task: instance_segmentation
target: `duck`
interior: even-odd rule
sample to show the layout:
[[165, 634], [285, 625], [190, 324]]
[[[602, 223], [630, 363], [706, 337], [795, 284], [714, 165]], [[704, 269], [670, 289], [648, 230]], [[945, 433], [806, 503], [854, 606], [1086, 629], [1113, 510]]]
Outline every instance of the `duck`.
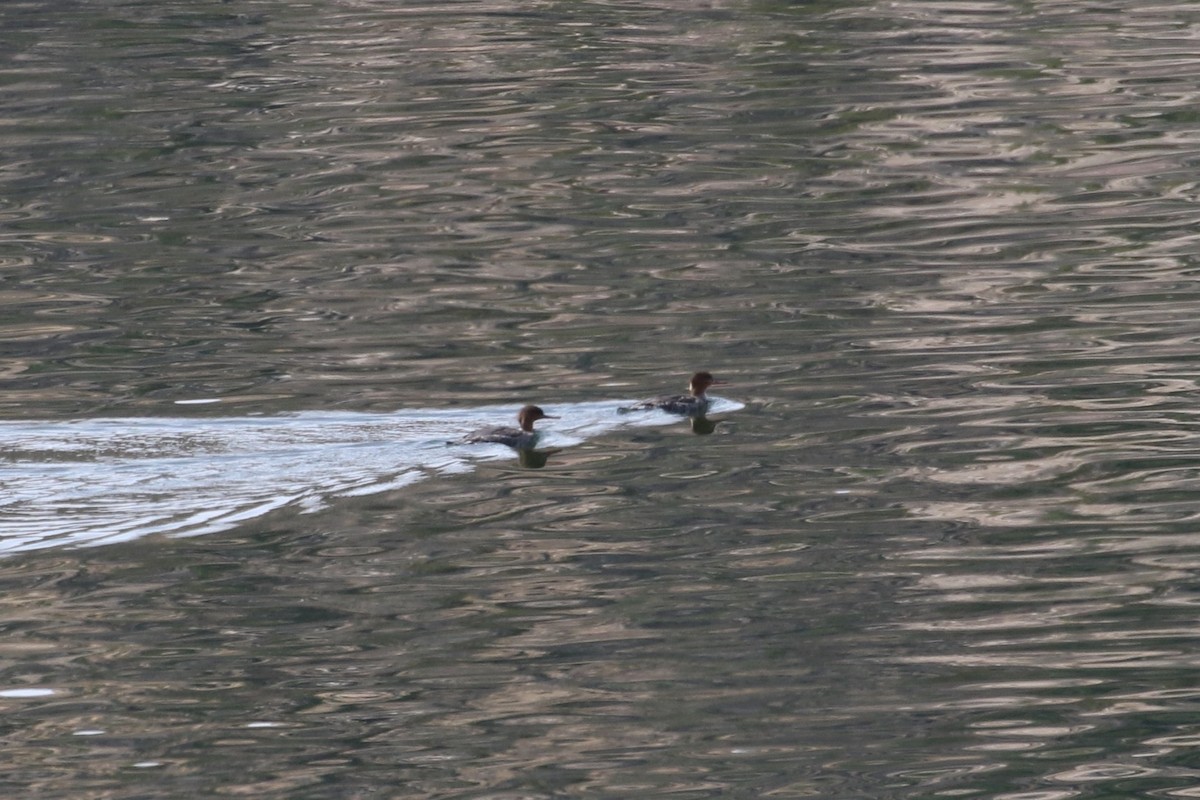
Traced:
[[540, 433], [534, 430], [534, 422], [543, 419], [555, 419], [559, 417], [547, 414], [538, 406], [530, 404], [522, 407], [517, 414], [519, 427], [506, 426], [482, 430], [468, 436], [464, 441], [469, 444], [492, 443], [503, 444], [518, 450], [532, 449], [536, 444]]
[[704, 417], [709, 407], [710, 401], [706, 394], [707, 389], [714, 385], [726, 385], [726, 382], [714, 378], [710, 372], [702, 371], [693, 374], [689, 381], [689, 394], [683, 395], [666, 396], [642, 401], [631, 406], [622, 408], [621, 411], [661, 410], [669, 413], [692, 417]]

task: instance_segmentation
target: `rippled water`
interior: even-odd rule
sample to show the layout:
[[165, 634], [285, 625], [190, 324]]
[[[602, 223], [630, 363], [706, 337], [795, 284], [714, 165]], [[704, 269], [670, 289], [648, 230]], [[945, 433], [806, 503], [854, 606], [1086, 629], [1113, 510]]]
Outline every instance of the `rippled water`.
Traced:
[[[126, 2], [10, 3], [0, 4], [0, 490], [0, 704], [6, 723], [0, 787], [12, 796], [64, 797], [985, 797], [1006, 800], [1197, 795], [1197, 600], [1197, 305], [1200, 9], [1181, 2], [602, 3]], [[678, 419], [617, 416], [621, 401], [679, 389], [696, 368], [728, 378], [721, 425], [704, 437]], [[524, 401], [561, 409], [539, 470], [505, 450], [446, 445], [474, 426], [506, 421]]]

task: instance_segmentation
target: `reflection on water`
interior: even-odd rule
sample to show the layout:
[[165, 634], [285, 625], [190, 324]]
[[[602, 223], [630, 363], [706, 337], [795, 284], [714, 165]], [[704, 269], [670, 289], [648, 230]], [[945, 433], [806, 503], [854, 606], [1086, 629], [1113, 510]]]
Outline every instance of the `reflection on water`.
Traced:
[[[681, 423], [666, 413], [652, 413], [629, 417], [618, 413], [620, 402], [556, 405], [562, 419], [542, 433], [540, 450], [513, 450], [503, 445], [462, 443], [463, 434], [481, 421], [510, 415], [508, 406], [469, 410], [409, 411], [390, 414], [311, 412], [276, 417], [95, 419], [70, 422], [0, 422], [0, 450], [4, 454], [0, 484], [0, 553], [67, 545], [115, 543], [153, 534], [194, 535], [224, 530], [291, 504], [314, 511], [332, 497], [361, 496], [397, 489], [429, 476], [466, 472], [478, 458], [516, 458], [523, 467], [544, 468], [549, 457], [566, 447], [627, 427]], [[732, 400], [717, 399], [713, 410], [732, 411], [744, 407]]]

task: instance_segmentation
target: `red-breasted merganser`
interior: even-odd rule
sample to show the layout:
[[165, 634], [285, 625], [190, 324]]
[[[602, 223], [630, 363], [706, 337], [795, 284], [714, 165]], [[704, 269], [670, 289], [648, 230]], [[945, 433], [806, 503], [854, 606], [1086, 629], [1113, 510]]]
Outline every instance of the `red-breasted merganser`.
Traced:
[[689, 395], [666, 396], [640, 402], [632, 406], [620, 409], [624, 411], [649, 410], [659, 409], [670, 413], [696, 417], [702, 416], [707, 412], [710, 402], [706, 392], [709, 387], [715, 385], [725, 385], [724, 381], [717, 380], [707, 371], [694, 373], [689, 382]]
[[540, 407], [533, 405], [526, 405], [519, 410], [517, 417], [520, 428], [502, 427], [480, 431], [470, 435], [465, 439], [465, 443], [498, 443], [521, 450], [534, 448], [540, 433], [535, 431], [533, 426], [535, 421], [542, 419], [557, 419], [557, 417], [546, 414]]

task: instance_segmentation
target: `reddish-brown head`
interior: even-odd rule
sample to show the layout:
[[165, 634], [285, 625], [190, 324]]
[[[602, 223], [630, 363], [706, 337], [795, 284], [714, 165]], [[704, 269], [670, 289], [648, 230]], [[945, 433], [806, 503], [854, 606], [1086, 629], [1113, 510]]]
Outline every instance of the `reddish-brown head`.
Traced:
[[725, 381], [715, 379], [712, 374], [706, 371], [702, 371], [694, 374], [689, 381], [689, 387], [690, 391], [693, 396], [703, 396], [709, 387], [715, 385], [726, 385]]
[[533, 431], [533, 425], [535, 421], [542, 419], [556, 419], [557, 417], [547, 414], [539, 407], [535, 405], [526, 405], [519, 410], [518, 419], [521, 429], [525, 431]]

